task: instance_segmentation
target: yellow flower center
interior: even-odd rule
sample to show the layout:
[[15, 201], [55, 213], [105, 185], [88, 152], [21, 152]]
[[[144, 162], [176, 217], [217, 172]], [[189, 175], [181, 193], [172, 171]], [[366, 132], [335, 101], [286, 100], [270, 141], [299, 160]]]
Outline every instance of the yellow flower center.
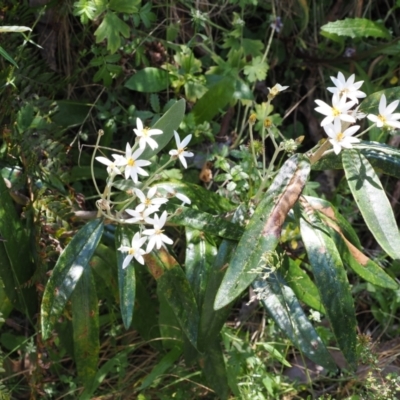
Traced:
[[142, 132], [143, 134], [143, 136], [148, 137], [148, 134], [149, 128], [143, 128]]
[[146, 198], [144, 202], [144, 203], [146, 206], [150, 206], [151, 204], [151, 199], [147, 198]]
[[127, 161], [127, 165], [132, 167], [135, 166], [135, 160], [133, 158], [129, 158]]
[[279, 90], [275, 87], [274, 87], [270, 90], [270, 94], [273, 96], [277, 96], [279, 94]]
[[345, 137], [343, 133], [341, 132], [337, 134], [336, 139], [338, 142], [342, 141], [344, 138]]
[[136, 249], [132, 248], [130, 248], [128, 252], [129, 255], [134, 255], [136, 253]]
[[378, 115], [378, 119], [384, 124], [386, 124], [387, 119], [385, 119], [387, 118], [381, 115]]
[[338, 117], [341, 113], [340, 110], [336, 109], [338, 108], [332, 107], [332, 114], [334, 117]]

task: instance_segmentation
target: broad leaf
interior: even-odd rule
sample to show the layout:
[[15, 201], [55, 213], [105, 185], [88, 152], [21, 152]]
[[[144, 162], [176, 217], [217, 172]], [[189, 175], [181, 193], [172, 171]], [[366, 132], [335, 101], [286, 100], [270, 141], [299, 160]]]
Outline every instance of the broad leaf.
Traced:
[[163, 130], [163, 134], [159, 135], [156, 135], [152, 137], [158, 144], [158, 148], [152, 150], [148, 145], [140, 157], [143, 159], [149, 159], [160, 152], [170, 141], [173, 137], [175, 129], [177, 130], [184, 117], [185, 109], [185, 100], [181, 99], [171, 106], [161, 118], [151, 128]]
[[41, 321], [43, 338], [46, 339], [50, 337], [53, 328], [56, 321], [62, 312], [76, 286], [85, 268], [89, 268], [89, 262], [100, 240], [103, 230], [103, 223], [102, 219], [97, 219], [88, 223], [78, 231], [59, 257], [47, 284], [44, 293], [41, 308]]
[[162, 69], [151, 67], [141, 69], [132, 76], [126, 82], [124, 86], [129, 89], [132, 90], [145, 93], [154, 93], [159, 92], [166, 89], [169, 85], [169, 75], [168, 71]]
[[366, 158], [355, 150], [351, 149], [343, 152], [342, 157], [343, 165], [348, 183], [350, 189], [368, 227], [379, 244], [387, 254], [394, 259], [400, 259], [400, 235], [391, 206], [380, 181], [377, 175]]
[[295, 155], [286, 161], [278, 173], [256, 209], [247, 226], [227, 270], [215, 301], [214, 308], [218, 309], [228, 304], [242, 293], [258, 275], [257, 271], [263, 264], [262, 258], [264, 254], [273, 251], [279, 242], [282, 226], [288, 213], [299, 197], [307, 181], [310, 168], [309, 160], [300, 155]]
[[209, 122], [232, 100], [235, 89], [235, 80], [229, 77], [225, 77], [212, 86], [210, 88], [197, 102], [192, 109], [196, 124], [200, 124], [204, 122]]
[[310, 208], [304, 199], [303, 203], [308, 212], [300, 219], [300, 226], [302, 239], [304, 243], [317, 287], [328, 318], [340, 348], [349, 364], [354, 368], [356, 364], [356, 319], [353, 301], [346, 273], [339, 253], [325, 226], [320, 220], [317, 213]]
[[74, 342], [74, 356], [77, 366], [78, 376], [82, 382], [85, 389], [91, 387], [98, 368], [100, 346], [99, 335], [99, 323], [98, 302], [95, 283], [92, 275], [91, 268], [85, 268], [79, 281], [71, 297], [72, 309], [73, 338]]
[[371, 37], [380, 38], [390, 39], [391, 35], [389, 31], [381, 24], [370, 20], [365, 18], [347, 18], [344, 20], [340, 20], [328, 23], [322, 26], [320, 30], [330, 33], [336, 34], [340, 36], [347, 36], [353, 38]]
[[336, 367], [328, 351], [304, 312], [293, 291], [278, 272], [271, 272], [267, 280], [257, 279], [252, 286], [260, 292], [261, 301], [264, 307], [279, 327], [289, 338], [296, 347], [308, 358], [318, 364], [331, 371], [335, 371]]
[[378, 115], [379, 113], [379, 103], [382, 95], [384, 94], [386, 98], [388, 104], [400, 98], [400, 86], [397, 86], [379, 91], [373, 93], [367, 97], [361, 102], [359, 110], [364, 113], [372, 113]]
[[130, 227], [119, 225], [116, 231], [115, 241], [117, 253], [118, 277], [119, 294], [121, 314], [125, 329], [129, 329], [131, 323], [134, 309], [136, 286], [135, 273], [135, 269], [137, 262], [132, 261], [128, 267], [124, 269], [122, 267], [126, 255], [127, 254], [117, 250], [121, 246], [131, 246], [131, 242], [135, 232]]
[[113, 11], [130, 14], [133, 13], [138, 13], [141, 1], [142, 0], [110, 0], [109, 4], [109, 8], [113, 10]]

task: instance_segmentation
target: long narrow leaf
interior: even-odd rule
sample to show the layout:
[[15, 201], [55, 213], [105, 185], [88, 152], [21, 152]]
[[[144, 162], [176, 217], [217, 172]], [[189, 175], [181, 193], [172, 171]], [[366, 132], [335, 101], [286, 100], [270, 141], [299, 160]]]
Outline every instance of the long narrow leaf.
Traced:
[[287, 214], [298, 199], [307, 181], [310, 168], [308, 159], [300, 155], [294, 155], [285, 162], [252, 216], [240, 241], [222, 282], [215, 301], [214, 308], [218, 309], [228, 304], [241, 294], [257, 276], [256, 270], [259, 269], [263, 254], [274, 250], [280, 240], [281, 229]]
[[157, 290], [162, 293], [169, 305], [172, 309], [183, 331], [186, 335], [192, 345], [197, 349], [197, 341], [199, 325], [199, 315], [198, 306], [196, 302], [194, 294], [188, 281], [181, 267], [177, 262], [164, 248], [160, 249], [144, 256], [147, 266], [154, 277], [157, 281]]
[[100, 346], [99, 335], [99, 323], [98, 302], [95, 284], [92, 273], [90, 268], [85, 268], [80, 279], [77, 284], [71, 297], [72, 309], [73, 338], [74, 340], [74, 352], [78, 375], [85, 388], [90, 387], [96, 374], [99, 357]]
[[319, 219], [317, 213], [311, 209], [308, 209], [306, 219], [300, 217], [300, 224], [301, 234], [308, 256], [314, 277], [320, 296], [338, 343], [346, 359], [351, 366], [355, 368], [356, 362], [356, 319], [353, 301], [346, 273], [339, 253], [334, 242], [326, 231], [326, 228]]
[[102, 219], [97, 219], [88, 223], [79, 230], [60, 256], [47, 283], [43, 297], [41, 309], [41, 321], [43, 338], [46, 339], [51, 335], [51, 331], [57, 319], [60, 315], [76, 286], [85, 268], [89, 268], [89, 262], [100, 240], [103, 230], [103, 223]]
[[[117, 250], [118, 280], [121, 315], [125, 328], [128, 329], [131, 324], [133, 315], [136, 289], [135, 270], [135, 265], [138, 263], [131, 262], [131, 265], [124, 269], [122, 267], [126, 254], [125, 254]], [[116, 249], [118, 249], [121, 245], [130, 247], [132, 238], [135, 233], [128, 227], [119, 225], [116, 231]]]
[[201, 231], [186, 228], [186, 247], [185, 268], [186, 276], [192, 288], [198, 305], [201, 308], [205, 294], [205, 290], [207, 285], [212, 264], [217, 253], [215, 243]]
[[351, 149], [343, 152], [342, 159], [349, 187], [368, 227], [379, 244], [388, 255], [394, 259], [400, 259], [400, 235], [391, 206], [380, 181], [377, 175], [366, 158], [355, 150]]
[[262, 304], [280, 328], [289, 338], [296, 347], [309, 359], [329, 370], [334, 371], [336, 367], [334, 362], [319, 336], [305, 314], [293, 291], [278, 272], [271, 272], [266, 280], [258, 279], [253, 283], [253, 287], [262, 291]]

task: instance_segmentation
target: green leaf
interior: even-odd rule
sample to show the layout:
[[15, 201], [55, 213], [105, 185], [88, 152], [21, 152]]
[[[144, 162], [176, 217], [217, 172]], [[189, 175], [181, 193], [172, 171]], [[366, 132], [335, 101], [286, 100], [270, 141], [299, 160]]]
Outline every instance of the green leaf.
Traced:
[[52, 115], [52, 119], [55, 123], [64, 127], [70, 127], [80, 125], [84, 122], [88, 115], [91, 109], [91, 105], [86, 102], [73, 101], [69, 100], [56, 100], [57, 107], [57, 111], [53, 117]]
[[211, 267], [217, 252], [215, 244], [204, 232], [197, 230], [186, 228], [186, 243], [185, 268], [186, 276], [191, 286], [195, 296], [197, 303], [201, 309], [204, 298]]
[[169, 75], [168, 71], [158, 68], [151, 67], [147, 67], [142, 69], [137, 72], [127, 80], [124, 86], [129, 89], [132, 90], [145, 93], [154, 93], [159, 92], [168, 88], [169, 84]]
[[[142, 384], [137, 390], [141, 391], [145, 389], [151, 385], [154, 385], [168, 370], [174, 366], [176, 362], [182, 354], [182, 347], [174, 347], [171, 351], [164, 356], [152, 369], [150, 373], [144, 378]], [[154, 386], [157, 387], [157, 385]]]
[[319, 218], [316, 212], [308, 208], [306, 217], [300, 218], [300, 227], [302, 239], [304, 243], [317, 287], [328, 318], [330, 322], [339, 346], [350, 366], [354, 368], [356, 365], [356, 326], [357, 326], [353, 301], [346, 273], [341, 260], [340, 255], [333, 241], [327, 232], [326, 228]]
[[271, 272], [268, 277], [268, 280], [258, 279], [253, 283], [253, 287], [261, 292], [261, 301], [264, 307], [279, 327], [289, 338], [296, 347], [308, 358], [318, 364], [331, 371], [336, 371], [336, 366], [325, 346], [305, 314], [293, 291], [278, 272]]
[[244, 68], [244, 74], [248, 76], [248, 80], [251, 84], [257, 81], [261, 81], [265, 79], [267, 75], [268, 67], [269, 69], [267, 62], [260, 56], [253, 58], [250, 65], [246, 65]]
[[196, 124], [201, 124], [204, 122], [209, 122], [233, 99], [233, 95], [235, 91], [235, 80], [230, 77], [225, 77], [216, 83], [197, 101], [192, 110]]
[[115, 236], [115, 241], [117, 253], [118, 276], [118, 280], [121, 314], [124, 326], [127, 330], [130, 327], [134, 310], [136, 286], [135, 273], [135, 268], [138, 262], [133, 262], [124, 269], [122, 267], [126, 255], [127, 254], [117, 250], [121, 246], [131, 246], [131, 242], [135, 232], [129, 227], [122, 225], [118, 225]]
[[175, 208], [168, 206], [167, 208], [171, 216], [168, 221], [172, 224], [189, 227], [195, 229], [208, 233], [215, 236], [219, 236], [227, 239], [236, 240], [238, 241], [243, 232], [243, 228], [238, 225], [213, 215], [193, 209], [180, 206], [179, 208]]
[[91, 268], [85, 268], [71, 296], [74, 349], [74, 353], [78, 375], [85, 388], [90, 388], [92, 384], [98, 368], [100, 346], [99, 335], [99, 323], [98, 302], [95, 283], [92, 275]]
[[155, 184], [155, 186], [162, 188], [168, 187], [178, 193], [186, 195], [191, 201], [191, 206], [196, 208], [200, 211], [211, 213], [220, 213], [232, 211], [235, 206], [226, 198], [219, 195], [214, 192], [207, 190], [201, 186], [185, 182], [169, 181], [166, 183]]
[[170, 141], [174, 135], [174, 131], [177, 130], [182, 121], [184, 117], [185, 109], [185, 100], [181, 99], [171, 106], [161, 118], [154, 124], [152, 128], [162, 130], [163, 134], [151, 137], [158, 143], [158, 148], [152, 150], [148, 145], [140, 157], [143, 159], [149, 159], [160, 152]]
[[202, 365], [202, 369], [207, 382], [211, 388], [215, 391], [219, 398], [223, 400], [228, 398], [228, 392], [229, 392], [227, 375], [224, 358], [221, 346], [221, 341], [219, 337], [217, 337], [210, 341], [205, 351], [204, 357], [200, 365]]
[[18, 68], [18, 66], [16, 62], [13, 59], [6, 51], [3, 47], [0, 46], [0, 55], [13, 65]]
[[314, 210], [318, 211], [319, 215], [323, 220], [327, 220], [336, 224], [345, 237], [354, 245], [359, 249], [362, 247], [359, 239], [357, 234], [350, 223], [339, 212], [331, 203], [323, 199], [309, 196], [304, 196], [308, 203]]
[[300, 260], [296, 261], [287, 256], [284, 260], [283, 265], [285, 269], [285, 279], [288, 283], [291, 288], [298, 299], [299, 300], [304, 303], [323, 314], [327, 314], [322, 304], [320, 296], [317, 288], [307, 273], [301, 269], [299, 265], [301, 262]]
[[[375, 142], [362, 141], [353, 145], [353, 149], [357, 150], [365, 156], [377, 172], [381, 172], [400, 179], [400, 150], [384, 144]], [[316, 170], [337, 169], [342, 169], [343, 167], [341, 157], [337, 157], [333, 152], [329, 153], [311, 167]]]
[[130, 14], [131, 13], [137, 13], [139, 9], [138, 7], [140, 6], [141, 0], [110, 0], [109, 7], [111, 9], [114, 11], [124, 13]]
[[100, 25], [97, 29], [94, 34], [96, 37], [96, 43], [99, 43], [106, 39], [108, 41], [107, 48], [111, 53], [115, 53], [121, 45], [121, 41], [120, 34], [126, 38], [130, 36], [130, 29], [128, 25], [123, 21], [114, 13], [109, 11], [105, 15], [103, 20]]
[[307, 181], [310, 168], [308, 159], [300, 155], [294, 155], [284, 163], [257, 207], [246, 228], [227, 270], [216, 298], [214, 308], [218, 309], [228, 304], [241, 294], [257, 276], [256, 270], [262, 267], [262, 258], [263, 254], [274, 250], [280, 240], [281, 230], [287, 214], [298, 199]]
[[356, 273], [365, 280], [377, 286], [395, 290], [399, 288], [399, 285], [377, 264], [366, 256], [343, 236], [338, 228], [332, 225], [328, 227], [331, 236], [335, 243], [344, 263], [350, 267]]
[[54, 325], [64, 308], [76, 286], [85, 268], [89, 268], [89, 262], [100, 240], [103, 230], [103, 223], [102, 219], [97, 219], [87, 223], [78, 231], [59, 257], [47, 284], [44, 293], [41, 308], [41, 317], [42, 333], [45, 340], [50, 337]]
[[379, 113], [379, 103], [382, 95], [384, 94], [386, 98], [388, 104], [400, 98], [400, 86], [392, 87], [393, 88], [386, 89], [373, 93], [367, 97], [361, 102], [359, 110], [364, 113], [370, 113], [378, 115]]
[[349, 187], [365, 221], [369, 229], [381, 247], [388, 255], [394, 259], [400, 259], [400, 235], [391, 206], [379, 179], [368, 160], [363, 155], [352, 149], [343, 151], [342, 157], [343, 165]]
[[341, 36], [347, 36], [353, 38], [371, 37], [380, 38], [390, 39], [391, 35], [389, 31], [381, 24], [370, 20], [365, 18], [347, 18], [344, 20], [342, 20], [331, 22], [322, 26], [321, 30]]
[[[199, 351], [203, 352], [207, 351], [208, 345], [217, 338], [227, 319], [231, 310], [232, 302], [219, 310], [214, 310], [214, 303], [216, 295], [225, 273], [225, 269], [236, 247], [236, 242], [225, 239], [221, 242], [210, 271], [200, 316], [200, 326], [198, 344]], [[236, 211], [231, 221], [234, 223], [245, 217], [244, 207], [240, 206]]]
[[34, 272], [34, 267], [30, 250], [29, 240], [27, 235], [16, 212], [15, 206], [2, 176], [0, 174], [0, 276], [5, 286], [5, 291], [12, 304], [22, 312], [26, 312], [32, 315], [38, 311], [36, 309], [37, 299], [35, 288], [28, 284]]
[[172, 309], [183, 331], [186, 335], [192, 345], [197, 349], [197, 341], [199, 322], [199, 317], [198, 306], [196, 302], [194, 294], [186, 277], [181, 267], [176, 261], [164, 248], [160, 249], [144, 256], [148, 268], [157, 281], [157, 291], [161, 292]]

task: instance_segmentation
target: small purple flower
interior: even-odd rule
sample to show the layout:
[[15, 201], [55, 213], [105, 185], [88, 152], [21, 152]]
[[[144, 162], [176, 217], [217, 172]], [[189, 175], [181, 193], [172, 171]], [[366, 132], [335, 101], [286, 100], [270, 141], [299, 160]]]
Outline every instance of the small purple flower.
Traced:
[[349, 47], [347, 48], [346, 49], [344, 53], [344, 57], [349, 58], [354, 57], [352, 56], [356, 53], [356, 49], [354, 48]]
[[277, 19], [271, 23], [270, 27], [276, 31], [278, 33], [280, 32], [283, 26], [283, 24], [281, 20], [281, 16], [280, 18], [279, 16], [275, 18]]

